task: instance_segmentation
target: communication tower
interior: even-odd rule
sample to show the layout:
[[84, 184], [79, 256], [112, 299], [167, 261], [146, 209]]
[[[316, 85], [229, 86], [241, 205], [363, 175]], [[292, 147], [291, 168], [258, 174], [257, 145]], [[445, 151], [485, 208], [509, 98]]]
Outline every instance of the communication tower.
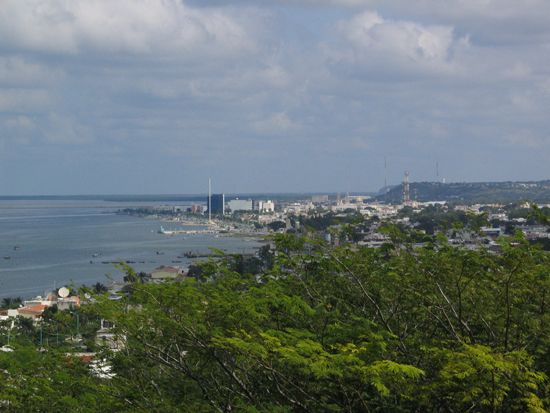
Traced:
[[407, 170], [404, 175], [403, 188], [403, 203], [407, 205], [410, 204], [410, 192], [409, 177], [409, 173]]
[[208, 212], [209, 216], [208, 221], [210, 225], [211, 223], [211, 207], [212, 209], [211, 202], [212, 195], [211, 192], [211, 178], [209, 178], [208, 183], [209, 187], [208, 198]]
[[387, 186], [387, 159], [388, 158], [384, 157], [384, 189], [386, 192], [388, 191]]

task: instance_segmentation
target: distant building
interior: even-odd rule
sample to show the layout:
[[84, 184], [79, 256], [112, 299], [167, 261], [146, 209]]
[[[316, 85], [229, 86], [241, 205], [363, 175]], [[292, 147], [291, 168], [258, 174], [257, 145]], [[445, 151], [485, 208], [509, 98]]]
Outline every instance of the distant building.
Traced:
[[261, 213], [267, 213], [274, 212], [275, 208], [275, 205], [273, 201], [269, 200], [265, 201], [259, 200], [254, 200], [253, 203], [253, 210], [258, 211]]
[[81, 307], [80, 306], [80, 297], [78, 296], [72, 296], [68, 297], [59, 297], [57, 303], [58, 310], [62, 311], [77, 308]]
[[[23, 305], [18, 308], [5, 310], [0, 311], [0, 321], [17, 317], [21, 317], [33, 320], [36, 323], [40, 321], [45, 310], [55, 305], [61, 311], [68, 310], [80, 307], [80, 297], [78, 296], [58, 297], [57, 292], [51, 292], [46, 297], [38, 296], [32, 299], [23, 301]], [[60, 291], [67, 288], [63, 287]]]
[[225, 211], [225, 195], [223, 194], [212, 194], [210, 200], [209, 200], [207, 196], [207, 205], [211, 205], [211, 213], [215, 215], [223, 215]]
[[204, 209], [202, 205], [197, 204], [193, 204], [189, 209], [189, 213], [190, 212], [194, 214], [202, 214]]
[[182, 268], [173, 266], [166, 266], [162, 265], [151, 272], [150, 276], [151, 282], [160, 282], [168, 280], [173, 280], [185, 274]]
[[492, 227], [482, 227], [480, 230], [480, 231], [483, 235], [493, 237], [497, 237], [501, 235], [502, 233], [502, 229], [499, 227], [494, 228]]
[[228, 209], [232, 212], [239, 211], [252, 211], [253, 209], [253, 201], [249, 199], [247, 200], [242, 200], [237, 198], [228, 202], [227, 205]]
[[283, 212], [288, 215], [307, 215], [309, 211], [315, 209], [315, 207], [313, 203], [302, 204], [300, 203], [291, 203], [286, 206], [286, 207]]
[[112, 351], [119, 351], [125, 348], [125, 344], [126, 338], [124, 335], [118, 335], [114, 333], [112, 329], [115, 327], [113, 323], [107, 320], [101, 319], [101, 328], [97, 331], [95, 341], [97, 345], [110, 349]]
[[40, 304], [40, 305], [29, 306], [23, 307], [18, 308], [17, 311], [16, 315], [21, 317], [28, 318], [36, 322], [40, 319], [41, 319], [43, 313], [48, 306]]
[[316, 204], [327, 203], [329, 200], [329, 196], [327, 195], [316, 195], [312, 196], [312, 203]]

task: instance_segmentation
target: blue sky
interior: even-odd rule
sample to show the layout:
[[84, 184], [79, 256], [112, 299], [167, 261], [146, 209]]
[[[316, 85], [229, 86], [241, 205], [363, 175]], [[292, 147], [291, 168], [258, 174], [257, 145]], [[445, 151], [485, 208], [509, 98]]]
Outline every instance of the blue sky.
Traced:
[[205, 192], [209, 175], [217, 192], [373, 191], [383, 186], [385, 156], [388, 183], [398, 183], [407, 169], [413, 181], [436, 180], [436, 161], [439, 165], [439, 177], [448, 181], [531, 180], [549, 179], [550, 139], [550, 2], [543, 0], [384, 0], [279, 0], [267, 1], [193, 0], [3, 0], [0, 9], [0, 194], [189, 193]]

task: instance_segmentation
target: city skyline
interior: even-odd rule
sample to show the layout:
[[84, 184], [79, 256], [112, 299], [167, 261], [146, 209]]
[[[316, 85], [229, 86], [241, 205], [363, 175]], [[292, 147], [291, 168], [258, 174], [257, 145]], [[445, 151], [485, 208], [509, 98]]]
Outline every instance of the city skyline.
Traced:
[[373, 192], [387, 184], [400, 185], [405, 170], [411, 172], [411, 181], [535, 181], [549, 178], [550, 122], [545, 110], [550, 105], [550, 54], [550, 4], [541, 0], [529, 0], [527, 4], [510, 1], [421, 1], [414, 4], [400, 0], [284, 0], [261, 3], [243, 0], [180, 1], [176, 0], [64, 1], [6, 0], [0, 10], [0, 195], [133, 194], [203, 193], [209, 175], [216, 184], [215, 191], [228, 193]]

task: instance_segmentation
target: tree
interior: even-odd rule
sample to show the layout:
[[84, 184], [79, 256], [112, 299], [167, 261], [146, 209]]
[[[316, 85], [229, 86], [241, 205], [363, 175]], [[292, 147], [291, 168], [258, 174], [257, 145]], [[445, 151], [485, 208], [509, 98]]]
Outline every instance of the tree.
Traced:
[[274, 221], [268, 224], [267, 223], [268, 228], [272, 230], [273, 231], [277, 231], [281, 229], [285, 229], [286, 227], [286, 226], [285, 222], [281, 221]]
[[1, 308], [6, 309], [14, 309], [19, 307], [22, 305], [23, 301], [21, 297], [6, 297], [2, 299], [2, 301]]
[[[520, 237], [501, 241], [501, 253], [452, 247], [442, 234], [432, 238], [423, 247], [413, 247], [415, 233], [403, 227], [386, 226], [394, 241], [384, 250], [347, 245], [333, 247], [318, 239], [284, 234], [273, 235], [274, 250], [269, 249], [272, 265], [253, 276], [235, 256], [224, 256], [201, 263], [201, 278], [162, 284], [132, 283], [127, 295], [116, 301], [100, 295], [96, 304], [85, 304], [79, 313], [92, 324], [101, 317], [114, 323], [111, 331], [122, 348], [120, 352], [102, 351], [116, 375], [106, 383], [78, 364], [74, 364], [79, 393], [66, 378], [66, 363], [78, 363], [71, 358], [55, 357], [55, 349], [42, 353], [33, 351], [28, 366], [20, 361], [25, 352], [0, 354], [0, 399], [13, 401], [14, 411], [21, 411], [25, 397], [30, 398], [29, 411], [45, 411], [45, 398], [59, 397], [58, 389], [68, 395], [54, 407], [84, 412], [90, 397], [90, 411], [175, 412], [179, 411], [318, 412], [470, 411], [483, 412], [542, 412], [550, 409], [549, 388], [550, 310], [547, 303], [550, 286], [550, 254]], [[70, 314], [55, 314], [56, 321], [71, 324]]]
[[93, 285], [93, 289], [94, 293], [98, 294], [102, 294], [108, 292], [108, 288], [103, 284], [99, 282], [97, 282], [97, 283]]

